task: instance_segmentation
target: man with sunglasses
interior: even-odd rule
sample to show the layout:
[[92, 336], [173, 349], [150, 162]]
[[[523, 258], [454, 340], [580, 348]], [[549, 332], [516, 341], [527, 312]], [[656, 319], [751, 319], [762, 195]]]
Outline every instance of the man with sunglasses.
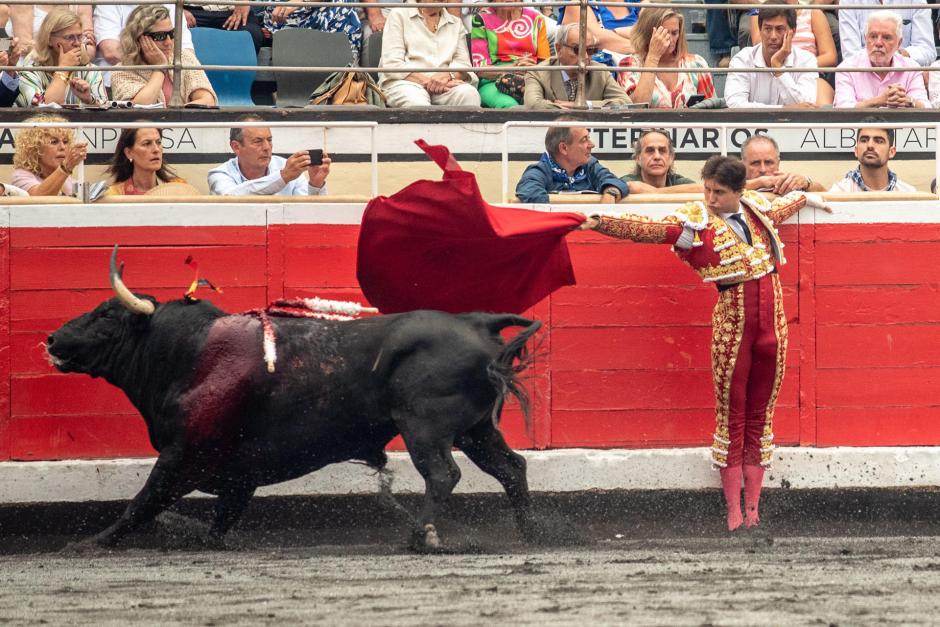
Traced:
[[[542, 71], [535, 69], [525, 74], [524, 106], [534, 109], [572, 109], [577, 107], [578, 76], [575, 72], [559, 71]], [[585, 99], [588, 108], [615, 107], [631, 103], [630, 99], [622, 87], [612, 78], [609, 67], [591, 62], [590, 56], [598, 51], [598, 43], [595, 36], [588, 32], [588, 41], [585, 46], [584, 63], [602, 70], [587, 72], [585, 76]], [[578, 23], [571, 23], [560, 26], [555, 32], [555, 43], [556, 55], [535, 67], [550, 66], [573, 66], [579, 63], [578, 55], [580, 43]]]

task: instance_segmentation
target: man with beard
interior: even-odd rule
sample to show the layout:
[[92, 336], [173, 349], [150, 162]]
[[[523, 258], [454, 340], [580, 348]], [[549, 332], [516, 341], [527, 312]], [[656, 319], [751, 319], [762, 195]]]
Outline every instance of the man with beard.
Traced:
[[746, 189], [772, 192], [778, 195], [783, 195], [793, 191], [807, 191], [816, 192], [825, 191], [825, 187], [808, 176], [795, 173], [780, 172], [780, 157], [779, 148], [775, 140], [767, 135], [752, 135], [741, 145], [741, 159], [747, 170], [747, 178]]
[[859, 163], [859, 167], [848, 172], [844, 178], [837, 182], [830, 188], [829, 192], [862, 192], [875, 191], [898, 192], [912, 192], [917, 191], [913, 186], [902, 181], [888, 167], [888, 162], [897, 153], [894, 144], [895, 134], [893, 129], [873, 128], [860, 128], [857, 132], [855, 155]]
[[843, 60], [839, 67], [871, 67], [873, 72], [838, 72], [836, 78], [834, 107], [857, 108], [930, 108], [922, 71], [900, 71], [896, 68], [918, 67], [917, 62], [899, 52], [902, 41], [902, 20], [896, 13], [887, 10], [871, 11], [868, 18], [865, 31], [865, 50]]
[[[731, 61], [730, 68], [740, 70], [728, 75], [724, 94], [729, 108], [775, 107], [787, 106], [816, 107], [817, 85], [816, 59], [813, 54], [792, 46], [797, 14], [791, 9], [759, 9], [758, 20], [761, 36], [761, 43], [740, 51]], [[812, 68], [805, 72], [742, 72], [749, 68]]]
[[675, 148], [669, 135], [664, 131], [656, 129], [642, 131], [634, 146], [634, 158], [636, 165], [634, 172], [620, 177], [627, 184], [631, 193], [671, 193], [702, 192], [702, 185], [673, 171], [675, 156]]

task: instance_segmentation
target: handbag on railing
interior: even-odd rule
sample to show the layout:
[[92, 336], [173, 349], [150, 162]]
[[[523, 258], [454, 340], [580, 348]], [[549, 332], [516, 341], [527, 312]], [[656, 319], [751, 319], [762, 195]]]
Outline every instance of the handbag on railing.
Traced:
[[386, 108], [386, 96], [368, 73], [360, 71], [355, 72], [335, 72], [327, 76], [324, 80], [313, 92], [310, 97], [310, 105], [369, 105]]

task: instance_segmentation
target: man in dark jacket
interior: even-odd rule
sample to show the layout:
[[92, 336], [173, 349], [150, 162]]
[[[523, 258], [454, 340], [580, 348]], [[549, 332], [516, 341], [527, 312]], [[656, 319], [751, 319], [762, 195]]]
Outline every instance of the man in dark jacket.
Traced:
[[[516, 197], [523, 203], [548, 203], [550, 194], [561, 193], [593, 192], [601, 194], [601, 203], [616, 203], [629, 193], [627, 185], [602, 165], [590, 154], [594, 146], [586, 127], [549, 127], [545, 140], [546, 151], [538, 162], [527, 167], [516, 187]], [[563, 117], [556, 121], [575, 121], [571, 118]]]

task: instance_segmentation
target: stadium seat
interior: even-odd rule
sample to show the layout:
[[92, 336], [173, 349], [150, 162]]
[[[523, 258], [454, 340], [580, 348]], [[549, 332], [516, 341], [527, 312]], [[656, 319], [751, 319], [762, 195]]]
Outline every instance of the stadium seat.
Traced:
[[[361, 61], [361, 66], [365, 68], [375, 68], [380, 66], [382, 51], [382, 32], [375, 32], [363, 43], [363, 51]], [[374, 80], [378, 80], [378, 72], [370, 72]]]
[[[285, 28], [274, 33], [273, 42], [273, 66], [286, 66], [311, 67], [311, 61], [316, 60], [317, 65], [323, 67], [344, 67], [353, 63], [352, 53], [346, 36], [342, 33], [325, 32], [298, 28]], [[275, 72], [277, 87], [277, 107], [302, 107], [308, 104], [311, 93], [331, 72]]]
[[[191, 32], [196, 54], [203, 65], [234, 65], [257, 66], [257, 59], [251, 35], [245, 31], [232, 31], [210, 28], [191, 28]], [[254, 106], [251, 96], [251, 88], [256, 72], [218, 71], [207, 71], [206, 73], [218, 97], [220, 106]]]

